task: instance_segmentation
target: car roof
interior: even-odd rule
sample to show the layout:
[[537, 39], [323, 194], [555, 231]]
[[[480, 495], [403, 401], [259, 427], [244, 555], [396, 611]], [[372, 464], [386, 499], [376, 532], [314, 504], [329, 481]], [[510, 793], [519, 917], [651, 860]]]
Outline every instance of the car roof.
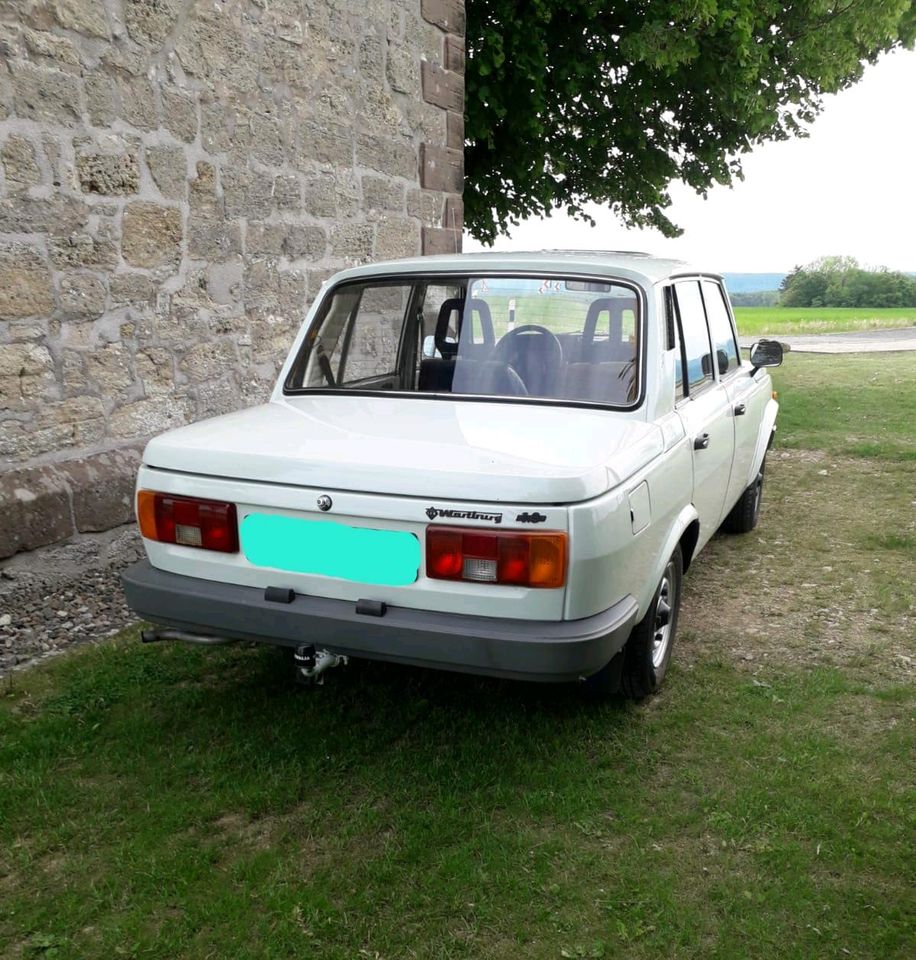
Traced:
[[441, 273], [491, 274], [495, 273], [570, 274], [627, 279], [648, 286], [673, 276], [700, 274], [719, 277], [718, 273], [698, 269], [684, 261], [657, 257], [644, 253], [632, 251], [558, 250], [510, 252], [484, 252], [416, 257], [368, 264], [343, 271], [334, 277], [335, 281], [394, 274]]

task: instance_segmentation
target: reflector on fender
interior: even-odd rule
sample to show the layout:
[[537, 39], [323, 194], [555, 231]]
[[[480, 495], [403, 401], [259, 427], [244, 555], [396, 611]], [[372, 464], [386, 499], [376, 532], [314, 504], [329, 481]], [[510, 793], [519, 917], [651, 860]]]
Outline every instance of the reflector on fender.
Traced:
[[142, 536], [151, 540], [229, 553], [238, 552], [239, 546], [236, 506], [231, 503], [179, 496], [141, 489], [137, 496], [137, 514]]
[[497, 531], [446, 526], [428, 526], [426, 533], [426, 573], [429, 578], [543, 588], [556, 588], [564, 585], [567, 563], [567, 536], [564, 532], [548, 531], [531, 532], [510, 530]]

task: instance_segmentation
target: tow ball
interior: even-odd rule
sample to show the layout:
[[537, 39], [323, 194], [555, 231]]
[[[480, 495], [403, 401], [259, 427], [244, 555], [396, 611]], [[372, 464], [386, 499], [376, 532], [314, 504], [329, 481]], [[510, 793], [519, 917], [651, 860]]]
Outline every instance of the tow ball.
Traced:
[[325, 672], [334, 667], [348, 665], [348, 656], [335, 654], [323, 648], [317, 648], [313, 645], [304, 645], [296, 648], [294, 658], [297, 680], [306, 685], [323, 685]]

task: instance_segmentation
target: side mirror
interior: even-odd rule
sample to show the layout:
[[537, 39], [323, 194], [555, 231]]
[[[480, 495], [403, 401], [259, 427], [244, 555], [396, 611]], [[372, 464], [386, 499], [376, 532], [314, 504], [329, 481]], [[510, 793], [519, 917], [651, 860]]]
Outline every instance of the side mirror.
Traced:
[[750, 362], [755, 370], [764, 367], [775, 367], [781, 365], [783, 360], [783, 348], [780, 342], [773, 340], [761, 340], [752, 344], [750, 351]]
[[422, 354], [424, 358], [429, 359], [434, 358], [436, 353], [435, 338], [431, 335], [424, 337], [422, 348]]

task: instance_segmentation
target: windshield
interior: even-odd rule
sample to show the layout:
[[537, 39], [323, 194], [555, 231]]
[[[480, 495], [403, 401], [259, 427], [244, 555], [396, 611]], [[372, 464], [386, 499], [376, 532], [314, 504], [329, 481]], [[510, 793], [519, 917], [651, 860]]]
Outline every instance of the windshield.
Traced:
[[382, 391], [578, 401], [614, 406], [628, 406], [637, 401], [641, 328], [636, 289], [620, 282], [568, 279], [553, 277], [406, 277], [346, 283], [331, 290], [320, 308], [284, 385], [287, 392], [342, 390]]

